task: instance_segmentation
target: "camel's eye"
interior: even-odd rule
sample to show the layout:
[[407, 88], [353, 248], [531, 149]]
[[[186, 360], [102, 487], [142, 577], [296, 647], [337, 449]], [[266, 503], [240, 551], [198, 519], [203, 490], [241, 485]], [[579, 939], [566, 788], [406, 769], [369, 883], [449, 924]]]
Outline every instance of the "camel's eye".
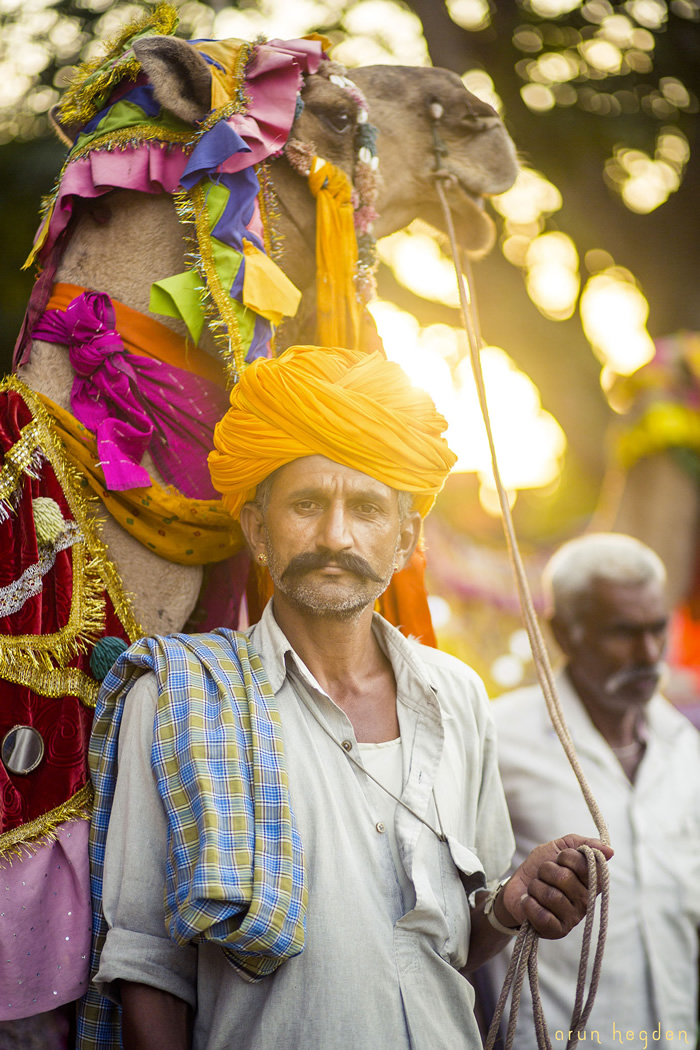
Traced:
[[352, 118], [349, 112], [345, 110], [332, 110], [324, 112], [323, 117], [324, 121], [337, 133], [342, 134], [348, 130], [352, 125]]

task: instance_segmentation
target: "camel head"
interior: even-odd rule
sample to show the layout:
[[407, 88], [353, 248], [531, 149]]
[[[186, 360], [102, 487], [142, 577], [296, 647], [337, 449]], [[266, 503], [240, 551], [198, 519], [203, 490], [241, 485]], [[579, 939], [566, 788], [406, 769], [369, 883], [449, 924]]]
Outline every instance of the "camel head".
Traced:
[[[436, 144], [440, 150], [440, 165], [453, 176], [446, 186], [459, 241], [466, 250], [482, 254], [492, 246], [495, 225], [484, 210], [484, 198], [508, 190], [517, 175], [516, 150], [497, 112], [468, 91], [455, 73], [441, 68], [380, 65], [354, 69], [346, 74], [333, 63], [324, 62], [317, 73], [306, 74], [300, 96], [304, 106], [299, 106], [285, 154], [301, 178], [296, 178], [279, 162], [273, 176], [283, 213], [293, 227], [293, 274], [303, 286], [311, 275], [299, 272], [304, 243], [313, 242], [314, 204], [305, 185], [305, 155], [319, 155], [339, 167], [354, 181], [359, 141], [367, 115], [377, 129], [376, 144], [379, 166], [374, 237], [382, 237], [406, 226], [417, 217], [444, 231], [444, 218], [435, 191]], [[185, 121], [201, 121], [210, 106], [210, 70], [203, 58], [187, 42], [170, 37], [155, 36], [136, 41], [133, 47], [163, 106]]]
[[443, 68], [388, 66], [356, 68], [349, 74], [367, 97], [372, 122], [380, 129], [377, 145], [380, 162], [381, 182], [376, 206], [379, 216], [374, 225], [375, 236], [381, 237], [400, 229], [417, 217], [444, 231], [444, 218], [435, 192], [436, 142], [441, 150], [441, 164], [453, 177], [447, 193], [460, 244], [469, 251], [483, 252], [492, 246], [494, 225], [483, 209], [485, 197], [503, 192], [511, 186], [518, 172], [515, 148], [500, 118], [492, 108], [469, 92], [455, 73]]
[[[458, 75], [448, 70], [433, 67], [373, 66], [355, 69], [348, 74], [334, 63], [325, 61], [304, 75], [295, 117], [286, 148], [273, 165], [273, 178], [284, 225], [285, 256], [282, 266], [296, 284], [305, 289], [313, 280], [314, 203], [305, 180], [311, 157], [316, 154], [342, 169], [353, 183], [357, 181], [358, 152], [367, 136], [367, 115], [377, 131], [372, 141], [378, 155], [379, 172], [372, 212], [374, 237], [382, 237], [404, 227], [417, 217], [444, 231], [444, 218], [436, 195], [434, 174], [438, 162], [453, 177], [445, 184], [459, 240], [464, 249], [481, 254], [493, 245], [494, 225], [484, 209], [484, 198], [508, 190], [518, 172], [515, 148], [499, 116], [491, 107], [467, 91]], [[182, 124], [199, 126], [212, 108], [212, 66], [192, 44], [173, 36], [152, 35], [133, 41], [133, 52], [152, 87], [156, 101]]]
[[[459, 241], [467, 251], [482, 253], [492, 245], [494, 227], [483, 206], [485, 197], [507, 190], [516, 176], [517, 164], [514, 145], [495, 111], [468, 92], [457, 75], [444, 69], [373, 65], [348, 72], [324, 57], [320, 40], [276, 41], [250, 46], [234, 40], [188, 42], [172, 35], [146, 32], [133, 36], [96, 71], [87, 70], [68, 103], [62, 101], [60, 134], [72, 148], [54, 210], [47, 223], [49, 236], [38, 239], [37, 256], [42, 265], [72, 213], [75, 220], [63, 238], [57, 279], [102, 290], [141, 311], [149, 311], [149, 288], [190, 266], [184, 255], [183, 228], [168, 196], [195, 192], [199, 181], [223, 195], [225, 181], [240, 175], [252, 188], [254, 165], [264, 161], [269, 197], [269, 237], [278, 236], [275, 256], [282, 271], [302, 293], [302, 305], [284, 335], [308, 342], [315, 314], [316, 250], [316, 203], [307, 176], [318, 157], [344, 171], [353, 186], [354, 223], [360, 249], [359, 277], [372, 273], [371, 239], [387, 235], [420, 218], [441, 229], [445, 226], [436, 189], [436, 167], [449, 174], [446, 188]], [[224, 240], [234, 251], [242, 251], [240, 236], [255, 237], [262, 248], [262, 224], [252, 216], [238, 224], [238, 240]], [[124, 146], [144, 154], [154, 142], [147, 170], [139, 159], [130, 168], [120, 160]], [[212, 237], [222, 229], [210, 211]], [[212, 337], [205, 328], [202, 336], [207, 350]], [[210, 281], [200, 270], [199, 286]]]

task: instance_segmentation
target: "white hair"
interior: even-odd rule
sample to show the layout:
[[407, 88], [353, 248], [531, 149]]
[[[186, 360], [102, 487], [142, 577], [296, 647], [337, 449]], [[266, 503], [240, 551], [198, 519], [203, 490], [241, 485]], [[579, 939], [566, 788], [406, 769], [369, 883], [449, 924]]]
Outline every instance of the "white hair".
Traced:
[[590, 533], [570, 541], [557, 550], [545, 567], [542, 579], [544, 595], [548, 613], [570, 624], [577, 622], [594, 581], [601, 580], [615, 584], [638, 585], [653, 581], [664, 587], [666, 580], [666, 568], [656, 553], [640, 541], [630, 536], [616, 533]]

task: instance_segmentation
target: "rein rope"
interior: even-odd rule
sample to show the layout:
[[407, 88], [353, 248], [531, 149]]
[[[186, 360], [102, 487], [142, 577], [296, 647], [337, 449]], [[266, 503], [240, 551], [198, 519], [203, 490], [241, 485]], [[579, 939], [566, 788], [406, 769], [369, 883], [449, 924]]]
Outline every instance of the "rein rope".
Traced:
[[[535, 609], [515, 531], [508, 498], [500, 474], [489, 413], [480, 355], [482, 341], [469, 261], [460, 251], [445, 187], [456, 183], [456, 178], [443, 163], [449, 153], [437, 130], [444, 108], [435, 101], [429, 108], [436, 164], [433, 174], [448, 233], [455, 270], [463, 321], [480, 408], [485, 425], [493, 473], [500, 505], [507, 547], [516, 582], [521, 609], [531, 648], [538, 679], [552, 723], [576, 777], [602, 842], [609, 845], [610, 836], [604, 819], [583, 772], [564, 718], [548, 654]], [[588, 899], [575, 999], [566, 1048], [570, 1050], [575, 1046], [592, 1010], [599, 982], [608, 921], [609, 891], [609, 874], [604, 856], [600, 850], [583, 845], [578, 848], [586, 857], [588, 866]], [[512, 989], [512, 1000], [504, 1050], [512, 1050], [523, 983], [527, 971], [532, 995], [536, 1036], [540, 1050], [551, 1050], [539, 989], [537, 966], [538, 934], [527, 920], [520, 928], [485, 1045], [485, 1050], [493, 1050], [508, 998]], [[588, 994], [585, 990], [592, 938], [596, 899], [599, 884], [601, 899], [600, 922]]]

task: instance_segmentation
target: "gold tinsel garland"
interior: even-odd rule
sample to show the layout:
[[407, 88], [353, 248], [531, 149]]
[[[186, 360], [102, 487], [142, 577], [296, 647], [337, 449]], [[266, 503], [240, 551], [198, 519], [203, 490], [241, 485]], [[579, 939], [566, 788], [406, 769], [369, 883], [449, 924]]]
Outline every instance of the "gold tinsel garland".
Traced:
[[77, 69], [59, 107], [61, 122], [69, 126], [84, 125], [98, 113], [106, 93], [121, 80], [127, 77], [135, 81], [142, 67], [133, 53], [129, 55], [127, 45], [135, 38], [148, 32], [159, 35], [172, 35], [179, 21], [175, 8], [170, 3], [158, 3], [154, 11], [132, 21], [110, 40], [105, 43], [105, 54], [80, 65]]
[[211, 241], [211, 231], [205, 191], [201, 182], [188, 191], [177, 192], [173, 196], [178, 217], [183, 226], [190, 227], [194, 235], [189, 237], [191, 246], [187, 254], [202, 281], [200, 292], [204, 312], [209, 328], [215, 339], [228, 377], [234, 382], [241, 376], [245, 362], [245, 350], [241, 341], [239, 326], [232, 299], [222, 284], [215, 266]]
[[91, 815], [94, 791], [90, 781], [73, 795], [70, 799], [32, 821], [0, 835], [0, 863], [15, 857], [20, 860], [35, 853], [45, 842], [57, 840], [59, 826], [69, 820], [82, 819], [89, 819]]

